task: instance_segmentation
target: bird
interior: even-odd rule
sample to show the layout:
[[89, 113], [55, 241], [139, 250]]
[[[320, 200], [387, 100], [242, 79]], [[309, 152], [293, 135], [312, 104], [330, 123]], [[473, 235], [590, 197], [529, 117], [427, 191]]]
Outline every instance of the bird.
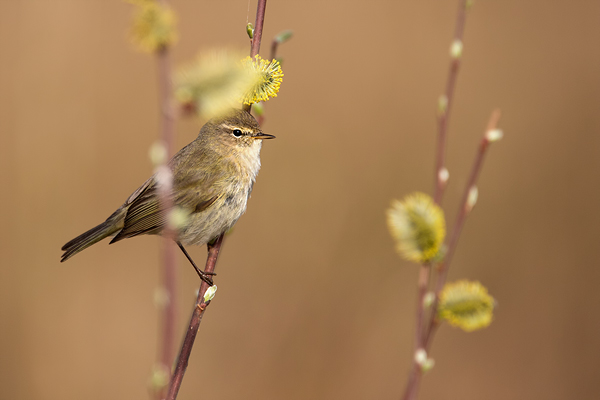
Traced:
[[[250, 113], [244, 110], [232, 110], [224, 116], [211, 119], [201, 129], [196, 139], [177, 152], [167, 164], [172, 173], [172, 194], [173, 207], [181, 209], [186, 217], [184, 223], [177, 225], [173, 238], [202, 280], [212, 285], [211, 277], [198, 268], [184, 247], [188, 245], [205, 245], [231, 229], [244, 212], [260, 167], [260, 152], [263, 140], [276, 138], [262, 131], [259, 124]], [[123, 204], [103, 222], [66, 243], [61, 249], [63, 253], [60, 261], [64, 262], [88, 247], [108, 237], [113, 237], [110, 244], [142, 234], [163, 235], [167, 224], [167, 217], [159, 202], [157, 174], [154, 174], [127, 198]]]

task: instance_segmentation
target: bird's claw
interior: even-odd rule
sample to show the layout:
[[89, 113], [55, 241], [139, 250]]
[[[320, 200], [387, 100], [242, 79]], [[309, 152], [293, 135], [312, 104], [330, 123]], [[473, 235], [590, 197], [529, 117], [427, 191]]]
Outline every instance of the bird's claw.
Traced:
[[203, 271], [200, 277], [202, 280], [210, 286], [213, 286], [214, 284], [212, 278], [209, 276], [212, 275], [217, 275], [213, 273], [204, 273]]

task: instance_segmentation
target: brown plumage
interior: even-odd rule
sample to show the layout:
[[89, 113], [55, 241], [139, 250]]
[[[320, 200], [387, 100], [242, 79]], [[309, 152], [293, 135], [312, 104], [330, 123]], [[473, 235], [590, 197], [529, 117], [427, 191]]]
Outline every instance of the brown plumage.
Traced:
[[[178, 245], [196, 244], [201, 245], [207, 243], [232, 227], [246, 209], [247, 202], [260, 167], [260, 152], [262, 140], [275, 137], [263, 133], [255, 119], [247, 111], [235, 110], [225, 117], [211, 120], [202, 127], [197, 138], [178, 152], [168, 163], [173, 175], [173, 187], [172, 196], [174, 206], [182, 209], [188, 215], [186, 223], [176, 231]], [[143, 234], [161, 234], [165, 224], [165, 214], [159, 207], [156, 178], [152, 176], [127, 199], [124, 204], [102, 223], [73, 239], [63, 246], [62, 262], [88, 247], [109, 236], [114, 236], [110, 243]]]

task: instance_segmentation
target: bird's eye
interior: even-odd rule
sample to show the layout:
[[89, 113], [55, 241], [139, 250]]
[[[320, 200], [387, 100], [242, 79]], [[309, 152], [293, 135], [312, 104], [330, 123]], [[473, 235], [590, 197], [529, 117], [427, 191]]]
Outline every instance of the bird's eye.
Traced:
[[239, 138], [240, 137], [242, 136], [242, 131], [239, 129], [234, 129], [233, 132], [232, 132], [234, 136]]

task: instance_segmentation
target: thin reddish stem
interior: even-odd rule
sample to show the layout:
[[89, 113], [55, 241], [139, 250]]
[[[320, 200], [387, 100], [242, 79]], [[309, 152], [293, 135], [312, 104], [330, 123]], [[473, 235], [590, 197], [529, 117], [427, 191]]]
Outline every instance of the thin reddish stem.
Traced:
[[[444, 260], [437, 267], [438, 274], [435, 290], [435, 298], [430, 310], [429, 316], [424, 332], [422, 328], [424, 311], [424, 298], [427, 285], [423, 289], [423, 269], [428, 266], [421, 266], [421, 272], [419, 278], [419, 302], [417, 306], [417, 336], [415, 352], [421, 348], [428, 352], [434, 335], [437, 329], [438, 324], [436, 313], [439, 301], [439, 295], [446, 281], [449, 266], [457, 246], [461, 231], [467, 217], [472, 208], [469, 202], [469, 192], [475, 187], [482, 168], [484, 158], [490, 143], [488, 136], [488, 132], [496, 129], [500, 116], [500, 110], [495, 110], [490, 117], [485, 134], [480, 143], [462, 199], [460, 208], [448, 243], [447, 250]], [[413, 354], [413, 358], [408, 381], [403, 398], [405, 400], [413, 400], [417, 398], [422, 371]]]
[[[204, 280], [201, 284], [195, 306], [182, 345], [170, 383], [166, 400], [174, 400], [177, 396], [188, 365], [191, 353], [204, 313], [211, 301], [204, 301], [204, 296], [209, 286]], [[208, 273], [215, 272], [216, 264], [223, 242], [224, 234], [221, 234], [212, 245], [207, 245], [208, 249], [208, 254], [204, 272]]]
[[[253, 59], [258, 54], [260, 49], [263, 30], [265, 13], [266, 11], [266, 0], [259, 0], [257, 6], [257, 10], [254, 30], [253, 37], [251, 41], [251, 45], [250, 56]], [[251, 105], [245, 104], [242, 107], [243, 110], [250, 112], [251, 110]]]
[[429, 281], [430, 265], [426, 264], [422, 264], [420, 268], [419, 279], [418, 283], [417, 306], [417, 318], [415, 332], [415, 344], [414, 349], [416, 351], [422, 347], [423, 328], [424, 310], [424, 301]]
[[[208, 283], [202, 282], [186, 334], [183, 341], [182, 345], [170, 383], [166, 400], [174, 400], [177, 396], [189, 362], [189, 359], [202, 318], [207, 307], [211, 301], [204, 302], [204, 295], [208, 287]], [[262, 35], [266, 5], [266, 0], [259, 0], [257, 10], [255, 29], [252, 42], [251, 51], [251, 57], [254, 57], [259, 52]], [[204, 272], [209, 273], [215, 272], [214, 271], [225, 233], [222, 233], [212, 245], [208, 245], [208, 254]], [[250, 111], [250, 106], [243, 106], [243, 109]]]
[[251, 45], [251, 50], [250, 55], [253, 59], [258, 54], [260, 49], [262, 37], [263, 30], [264, 20], [266, 9], [266, 0], [259, 0], [257, 5], [257, 9], [255, 25], [253, 37]]
[[[447, 136], [451, 107], [453, 103], [454, 94], [460, 63], [460, 57], [452, 57], [449, 68], [445, 91], [445, 104], [440, 105], [437, 124], [437, 138], [434, 174], [434, 201], [440, 206], [448, 177], [444, 177]], [[416, 351], [427, 347], [426, 339], [429, 334], [430, 328], [429, 324], [427, 330], [423, 331], [423, 323], [425, 312], [423, 303], [428, 284], [429, 274], [424, 287], [423, 282], [424, 269], [430, 270], [430, 266], [422, 265], [419, 277], [419, 283], [416, 322], [415, 354], [413, 356], [409, 378], [403, 397], [404, 400], [412, 400], [417, 398], [422, 371], [420, 366], [414, 358]], [[453, 41], [463, 41], [468, 0], [460, 0], [459, 2]]]
[[457, 216], [448, 244], [446, 254], [443, 261], [437, 266], [438, 276], [435, 291], [436, 296], [432, 306], [428, 324], [423, 341], [425, 350], [429, 348], [437, 325], [436, 313], [434, 312], [437, 308], [439, 301], [439, 295], [446, 282], [448, 270], [457, 246], [460, 235], [466, 219], [472, 208], [469, 202], [469, 195], [471, 191], [476, 185], [490, 141], [488, 137], [488, 133], [496, 129], [500, 116], [500, 110], [496, 109], [491, 115], [484, 135], [480, 143], [470, 174], [468, 181], [465, 187]]
[[[436, 156], [435, 160], [434, 195], [434, 200], [437, 204], [441, 204], [444, 190], [446, 186], [446, 182], [442, 177], [442, 172], [445, 168], [445, 157], [447, 142], [447, 135], [450, 113], [453, 102], [454, 94], [461, 57], [453, 57], [450, 63], [445, 92], [445, 97], [446, 103], [442, 110], [439, 111], [438, 120], [438, 136]], [[456, 22], [454, 37], [453, 41], [460, 41], [462, 44], [466, 20], [467, 6], [468, 0], [460, 0]]]
[[[422, 264], [420, 268], [418, 285], [417, 300], [417, 308], [415, 332], [414, 348], [413, 357], [419, 349], [423, 349], [423, 339], [424, 311], [424, 302], [428, 287], [431, 267], [429, 264]], [[418, 387], [421, 375], [421, 369], [413, 358], [413, 363], [409, 378], [409, 382], [406, 388], [403, 398], [405, 400], [414, 398]]]
[[275, 60], [279, 44], [279, 41], [276, 39], [278, 38], [274, 38], [271, 43], [270, 54], [270, 60]]
[[[162, 339], [159, 345], [160, 368], [169, 373], [174, 358], [176, 315], [176, 285], [177, 277], [175, 249], [173, 243], [176, 234], [167, 222], [165, 227], [161, 258], [162, 282], [166, 297], [161, 324], [162, 324]], [[168, 159], [172, 156], [175, 131], [175, 110], [172, 95], [173, 91], [171, 78], [172, 74], [170, 51], [168, 47], [163, 47], [157, 53], [159, 95], [161, 111], [161, 141]], [[161, 177], [159, 181], [158, 194], [161, 208], [165, 213], [169, 213], [173, 206], [171, 194], [172, 190], [172, 171], [165, 165], [161, 165], [157, 169]], [[162, 397], [162, 393], [157, 393], [158, 397]], [[166, 0], [162, 3], [167, 4]]]

